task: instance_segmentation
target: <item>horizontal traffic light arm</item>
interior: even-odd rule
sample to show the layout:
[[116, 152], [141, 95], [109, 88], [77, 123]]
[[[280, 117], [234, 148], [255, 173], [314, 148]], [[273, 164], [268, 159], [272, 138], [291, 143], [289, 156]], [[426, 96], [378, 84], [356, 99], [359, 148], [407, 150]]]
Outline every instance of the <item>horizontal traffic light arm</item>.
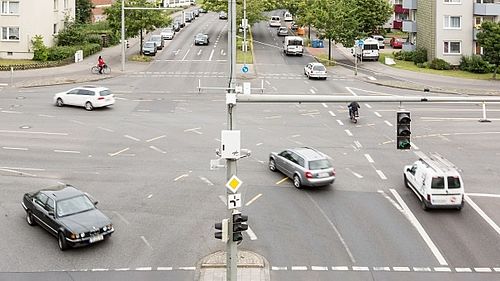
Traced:
[[249, 103], [270, 102], [282, 103], [291, 102], [293, 103], [298, 102], [309, 103], [330, 102], [349, 102], [353, 101], [362, 102], [487, 102], [500, 102], [500, 96], [476, 96], [462, 97], [440, 96], [347, 96], [313, 95], [293, 95], [277, 93], [272, 95], [261, 94], [257, 95], [240, 94], [236, 94], [236, 102], [245, 102]]

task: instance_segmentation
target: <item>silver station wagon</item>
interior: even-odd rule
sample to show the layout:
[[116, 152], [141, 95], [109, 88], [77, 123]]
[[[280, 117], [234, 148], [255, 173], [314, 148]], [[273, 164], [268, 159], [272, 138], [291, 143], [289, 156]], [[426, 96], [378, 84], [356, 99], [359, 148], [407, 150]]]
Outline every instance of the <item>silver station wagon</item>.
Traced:
[[287, 149], [279, 153], [271, 152], [269, 158], [269, 169], [272, 171], [279, 171], [293, 180], [293, 183], [296, 188], [300, 188], [304, 186], [309, 186], [313, 187], [318, 186], [323, 186], [331, 184], [335, 181], [335, 170], [328, 159], [329, 157], [315, 149], [307, 147], [299, 147], [301, 148]]

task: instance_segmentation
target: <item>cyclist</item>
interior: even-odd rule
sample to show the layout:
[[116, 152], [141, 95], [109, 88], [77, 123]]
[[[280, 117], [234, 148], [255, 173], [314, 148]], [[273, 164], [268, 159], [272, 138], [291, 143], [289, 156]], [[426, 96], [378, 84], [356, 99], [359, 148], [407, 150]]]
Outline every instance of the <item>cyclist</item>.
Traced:
[[102, 74], [102, 71], [105, 65], [105, 63], [104, 59], [100, 56], [98, 58], [98, 63], [97, 65], [99, 69], [99, 74]]
[[348, 105], [349, 113], [351, 120], [354, 117], [359, 117], [358, 110], [360, 107], [359, 105], [355, 100]]

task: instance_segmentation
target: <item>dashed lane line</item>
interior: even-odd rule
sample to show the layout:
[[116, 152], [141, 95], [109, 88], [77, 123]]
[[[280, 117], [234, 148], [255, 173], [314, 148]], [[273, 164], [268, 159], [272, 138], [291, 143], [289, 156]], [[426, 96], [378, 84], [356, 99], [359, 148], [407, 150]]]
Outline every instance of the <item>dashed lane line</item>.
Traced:
[[336, 114], [332, 111], [328, 111], [329, 113], [332, 117], [336, 117]]
[[287, 180], [288, 180], [288, 177], [286, 177], [282, 179], [277, 182], [276, 181], [276, 185], [278, 185], [282, 183]]
[[66, 150], [61, 150], [55, 149], [54, 152], [61, 153], [66, 153], [75, 154], [79, 154], [82, 152], [78, 151]]
[[151, 142], [162, 138], [166, 137], [166, 135], [163, 135], [156, 137], [146, 140], [146, 142]]
[[336, 120], [339, 125], [343, 126], [345, 124], [340, 120], [338, 119]]
[[364, 154], [365, 158], [367, 159], [369, 163], [374, 163], [374, 161], [370, 155], [368, 154]]
[[8, 150], [16, 150], [27, 151], [28, 149], [29, 148], [15, 147], [2, 147], [3, 149]]
[[141, 140], [139, 139], [129, 135], [124, 135], [124, 137], [132, 140], [140, 142], [139, 141]]
[[388, 126], [393, 127], [393, 124], [386, 120], [384, 120], [384, 124], [385, 122]]
[[154, 146], [150, 146], [148, 147], [154, 150], [163, 154], [166, 154], [167, 152], [160, 149]]
[[185, 177], [190, 176], [188, 174], [185, 174], [181, 175], [175, 178], [174, 181], [177, 181]]
[[376, 172], [382, 180], [387, 180], [387, 178], [384, 173], [380, 170], [376, 170]]
[[374, 113], [377, 117], [381, 118], [383, 116], [381, 114], [375, 111]]
[[261, 193], [259, 194], [254, 197], [249, 201], [245, 204], [245, 206], [249, 206], [250, 205], [254, 202], [263, 195]]
[[352, 132], [350, 130], [346, 129], [345, 131], [348, 136], [353, 136]]
[[13, 133], [30, 134], [34, 134], [51, 135], [67, 136], [70, 134], [66, 133], [48, 132], [41, 132], [37, 131], [33, 132], [29, 131], [20, 131], [4, 130], [0, 130], [0, 133]]

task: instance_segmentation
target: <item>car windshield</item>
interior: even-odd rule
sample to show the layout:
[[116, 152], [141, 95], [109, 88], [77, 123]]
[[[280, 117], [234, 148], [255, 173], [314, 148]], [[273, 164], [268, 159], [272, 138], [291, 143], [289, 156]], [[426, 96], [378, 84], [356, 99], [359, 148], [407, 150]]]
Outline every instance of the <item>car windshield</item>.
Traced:
[[289, 40], [288, 43], [288, 45], [302, 46], [303, 44], [301, 40]]
[[149, 42], [145, 43], [144, 47], [154, 47], [154, 43], [152, 42]]
[[95, 209], [94, 205], [87, 196], [83, 195], [57, 201], [56, 212], [58, 217], [62, 217], [84, 212]]
[[326, 71], [326, 68], [322, 65], [315, 65], [313, 68], [313, 70], [318, 71]]
[[310, 161], [309, 164], [309, 169], [312, 170], [318, 170], [331, 168], [331, 165], [329, 161], [325, 159], [320, 159], [322, 160], [318, 160]]
[[365, 50], [378, 50], [378, 45], [370, 44], [365, 44], [363, 48]]

